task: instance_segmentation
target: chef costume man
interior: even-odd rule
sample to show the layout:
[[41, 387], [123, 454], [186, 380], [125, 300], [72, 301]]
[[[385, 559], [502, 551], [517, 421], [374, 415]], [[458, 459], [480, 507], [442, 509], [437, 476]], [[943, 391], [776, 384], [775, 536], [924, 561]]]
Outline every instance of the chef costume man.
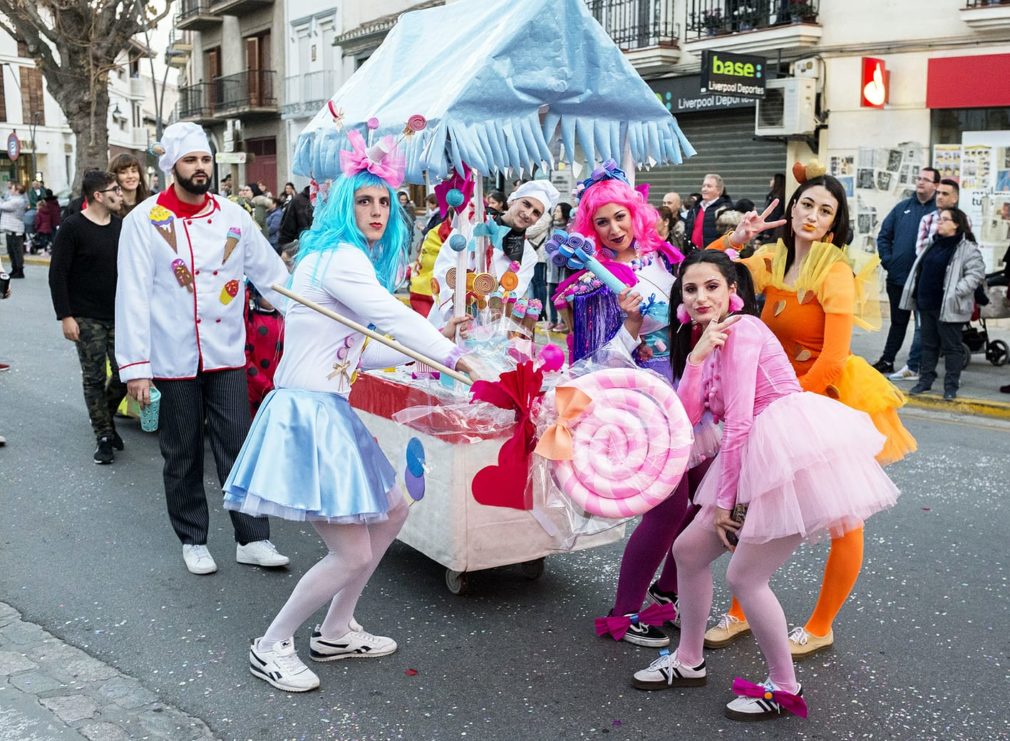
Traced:
[[[274, 306], [283, 307], [286, 301], [270, 288], [289, 279], [286, 267], [244, 208], [209, 192], [214, 165], [207, 136], [201, 127], [189, 122], [169, 125], [156, 149], [161, 169], [174, 175], [172, 185], [138, 205], [124, 220], [119, 246], [116, 306], [116, 356], [130, 395], [144, 406], [151, 402], [152, 386], [160, 392], [159, 433], [167, 507], [172, 525], [183, 544], [183, 558], [191, 574], [210, 574], [218, 568], [207, 547], [209, 515], [204, 486], [204, 432], [206, 424], [220, 482], [224, 482], [245, 439], [251, 421], [247, 394], [243, 284], [247, 278]], [[285, 566], [289, 561], [269, 543], [269, 520], [230, 511], [237, 545], [237, 562], [261, 566]]]
[[[514, 272], [518, 279], [515, 288], [511, 289], [511, 295], [516, 298], [525, 296], [538, 260], [536, 250], [525, 238], [526, 229], [533, 225], [543, 213], [551, 213], [561, 196], [551, 182], [544, 180], [533, 180], [522, 184], [507, 197], [508, 210], [496, 219], [503, 232], [501, 247], [493, 248], [490, 271], [498, 281], [508, 272]], [[428, 316], [436, 326], [442, 327], [453, 315], [453, 286], [448, 283], [446, 276], [450, 268], [456, 267], [457, 253], [443, 243], [433, 269], [433, 276], [441, 288], [441, 297]], [[476, 266], [476, 253], [468, 253], [468, 270], [482, 271]], [[518, 272], [514, 268], [514, 263], [519, 263]]]

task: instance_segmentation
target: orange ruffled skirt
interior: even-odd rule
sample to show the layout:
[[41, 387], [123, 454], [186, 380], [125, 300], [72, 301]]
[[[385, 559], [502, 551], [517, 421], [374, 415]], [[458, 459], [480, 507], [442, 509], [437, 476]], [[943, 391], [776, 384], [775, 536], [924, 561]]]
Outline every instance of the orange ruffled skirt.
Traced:
[[916, 440], [903, 425], [896, 411], [905, 404], [905, 395], [885, 377], [871, 366], [862, 357], [851, 355], [846, 362], [840, 379], [826, 390], [826, 395], [835, 398], [847, 406], [867, 413], [878, 431], [886, 437], [885, 444], [876, 457], [880, 465], [886, 465], [900, 460], [917, 449]]

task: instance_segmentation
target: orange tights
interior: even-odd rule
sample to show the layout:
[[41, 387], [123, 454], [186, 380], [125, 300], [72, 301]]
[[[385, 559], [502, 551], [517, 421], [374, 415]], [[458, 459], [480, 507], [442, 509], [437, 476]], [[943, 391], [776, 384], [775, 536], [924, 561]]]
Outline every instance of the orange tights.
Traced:
[[[812, 635], [822, 637], [828, 634], [835, 618], [854, 587], [861, 569], [864, 543], [863, 528], [850, 531], [840, 538], [832, 539], [821, 589], [817, 603], [805, 627], [806, 631]], [[742, 608], [734, 596], [729, 614], [740, 620], [746, 619]]]

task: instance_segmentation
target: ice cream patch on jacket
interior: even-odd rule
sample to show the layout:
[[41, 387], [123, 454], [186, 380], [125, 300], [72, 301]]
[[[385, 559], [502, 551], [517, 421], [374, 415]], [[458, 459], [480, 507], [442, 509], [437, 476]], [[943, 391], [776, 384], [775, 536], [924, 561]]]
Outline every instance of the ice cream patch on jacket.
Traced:
[[226, 263], [232, 253], [236, 247], [241, 238], [241, 232], [240, 228], [234, 226], [229, 228], [224, 249], [224, 255], [222, 263]]
[[149, 213], [149, 219], [152, 225], [155, 226], [158, 232], [165, 240], [174, 252], [177, 252], [176, 238], [174, 224], [175, 217], [169, 210], [162, 206], [156, 204]]

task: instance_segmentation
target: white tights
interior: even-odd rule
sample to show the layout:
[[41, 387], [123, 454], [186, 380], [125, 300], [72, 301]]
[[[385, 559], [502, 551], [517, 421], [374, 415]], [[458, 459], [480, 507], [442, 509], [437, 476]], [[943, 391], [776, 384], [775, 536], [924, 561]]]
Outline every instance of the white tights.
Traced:
[[328, 554], [304, 574], [267, 630], [261, 644], [268, 646], [293, 636], [296, 630], [328, 600], [331, 604], [321, 627], [322, 635], [329, 637], [340, 637], [347, 633], [358, 600], [365, 586], [388, 548], [404, 524], [409, 508], [401, 496], [388, 512], [388, 519], [379, 523], [340, 525], [315, 521], [311, 522], [328, 549]]
[[[769, 668], [769, 677], [780, 689], [794, 693], [798, 688], [788, 643], [787, 622], [781, 606], [769, 585], [770, 578], [789, 558], [803, 540], [799, 534], [758, 544], [742, 541], [732, 555], [727, 572], [727, 583], [744, 608], [748, 621]], [[696, 520], [677, 539], [672, 549], [677, 565], [681, 623], [678, 658], [690, 667], [700, 664], [703, 658], [704, 635], [713, 597], [712, 562], [726, 551], [712, 524]]]

